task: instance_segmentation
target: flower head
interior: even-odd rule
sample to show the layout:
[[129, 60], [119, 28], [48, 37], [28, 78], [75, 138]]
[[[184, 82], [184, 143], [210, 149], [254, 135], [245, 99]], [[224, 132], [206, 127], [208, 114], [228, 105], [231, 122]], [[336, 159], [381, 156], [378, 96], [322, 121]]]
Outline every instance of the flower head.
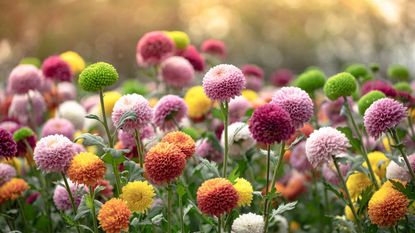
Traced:
[[45, 60], [44, 61], [42, 65], [42, 70], [44, 77], [57, 81], [71, 81], [73, 75], [70, 68], [69, 64], [60, 57], [55, 55], [49, 57]]
[[[40, 93], [36, 91], [34, 92], [30, 91], [28, 95], [14, 95], [8, 112], [9, 117], [13, 117], [17, 119], [22, 124], [27, 124], [29, 121], [29, 117], [31, 114], [36, 124], [42, 123], [43, 115], [46, 110], [46, 103], [44, 97]], [[29, 111], [31, 105], [32, 111]], [[28, 96], [30, 96], [30, 101], [28, 97]]]
[[173, 55], [175, 46], [173, 40], [168, 36], [164, 33], [159, 31], [154, 31], [145, 34], [142, 38], [138, 41], [136, 49], [137, 57], [141, 58], [141, 61], [137, 60], [139, 64], [142, 63], [151, 65], [158, 64], [165, 59]]
[[4, 184], [9, 181], [14, 177], [16, 176], [16, 169], [12, 166], [8, 164], [2, 163], [0, 163], [0, 187]]
[[[349, 175], [349, 176], [346, 182], [347, 189], [348, 189], [352, 200], [356, 200], [361, 194], [364, 190], [373, 184], [370, 178], [365, 173], [359, 172], [354, 172], [353, 174]], [[376, 180], [379, 182], [379, 178], [375, 175]]]
[[313, 167], [316, 167], [331, 160], [332, 156], [336, 156], [344, 152], [346, 152], [348, 147], [350, 147], [349, 141], [345, 135], [339, 131], [331, 127], [323, 127], [314, 131], [309, 137], [306, 142], [306, 154], [309, 161]]
[[313, 94], [315, 90], [319, 89], [323, 87], [326, 81], [326, 77], [324, 73], [321, 70], [317, 69], [309, 69], [303, 73], [298, 76], [294, 84], [305, 91], [310, 94]]
[[277, 87], [282, 87], [287, 85], [294, 79], [294, 75], [291, 70], [285, 69], [278, 69], [280, 70], [276, 70], [270, 77], [271, 84]]
[[255, 140], [261, 143], [268, 144], [272, 144], [276, 142], [280, 142], [289, 139], [291, 135], [295, 132], [294, 126], [291, 118], [288, 112], [281, 107], [277, 105], [271, 104], [265, 104], [265, 105], [258, 107], [254, 112], [249, 122], [249, 129], [252, 135]]
[[227, 53], [226, 48], [224, 42], [219, 40], [213, 39], [208, 39], [203, 42], [201, 46], [201, 51], [208, 54], [222, 58], [222, 59], [225, 58]]
[[229, 121], [232, 123], [237, 121], [241, 121], [244, 116], [245, 118], [246, 113], [252, 106], [252, 105], [245, 97], [241, 96], [237, 96], [229, 102]]
[[22, 127], [14, 132], [13, 134], [13, 138], [14, 140], [17, 144], [17, 151], [16, 155], [21, 156], [25, 155], [27, 153], [28, 147], [29, 145], [32, 150], [35, 148], [37, 140], [35, 133], [29, 128], [27, 127]]
[[203, 138], [205, 139], [201, 139], [196, 142], [196, 149], [195, 154], [210, 161], [215, 161], [213, 162], [219, 163], [223, 161], [223, 154], [222, 147], [214, 146], [211, 140], [207, 138]]
[[192, 118], [197, 119], [202, 117], [208, 113], [212, 106], [213, 105], [211, 100], [207, 97], [203, 90], [203, 86], [194, 86], [187, 90], [187, 91], [184, 97], [184, 100], [188, 108], [188, 116]]
[[83, 58], [77, 53], [73, 51], [68, 51], [59, 55], [62, 60], [66, 61], [69, 65], [72, 73], [80, 73], [85, 67], [85, 62]]
[[240, 95], [242, 90], [245, 86], [245, 77], [240, 69], [232, 65], [224, 64], [220, 64], [210, 69], [205, 75], [203, 79], [203, 87], [204, 91], [209, 98], [213, 100], [222, 101], [228, 101], [233, 98]]
[[251, 203], [253, 199], [253, 188], [250, 182], [243, 178], [238, 178], [235, 180], [235, 184], [233, 185], [236, 190], [238, 194], [238, 205], [239, 207], [244, 206], [249, 206]]
[[135, 120], [131, 119], [126, 120], [124, 124], [121, 128], [125, 131], [130, 132], [134, 132], [135, 129], [139, 129], [143, 127], [148, 124], [151, 120], [153, 112], [147, 100], [143, 96], [136, 94], [128, 94], [121, 97], [115, 104], [112, 114], [112, 118], [113, 124], [117, 127], [120, 123], [121, 118], [126, 112], [130, 111], [135, 113], [136, 118]]
[[75, 129], [72, 123], [66, 119], [62, 118], [52, 118], [47, 121], [43, 127], [41, 134], [43, 138], [44, 137], [51, 135], [60, 134], [72, 140], [75, 132]]
[[384, 93], [386, 96], [393, 97], [397, 96], [397, 93], [393, 86], [388, 83], [385, 82], [380, 80], [372, 80], [364, 83], [361, 89], [362, 96], [363, 95], [364, 95], [370, 92], [370, 91], [377, 90]]
[[144, 213], [151, 207], [155, 194], [153, 186], [146, 181], [133, 181], [135, 182], [130, 182], [125, 185], [122, 189], [122, 193], [119, 197], [124, 200], [131, 211], [135, 212]]
[[403, 81], [408, 81], [410, 77], [408, 68], [405, 66], [397, 64], [389, 66], [388, 71], [388, 75], [392, 80]]
[[[390, 161], [390, 162], [386, 168], [386, 178], [388, 179], [399, 180], [403, 182], [409, 182], [411, 179], [409, 172], [406, 166], [404, 165], [399, 165], [395, 162], [394, 161]], [[408, 159], [412, 169], [413, 170], [415, 171], [415, 154], [411, 154], [413, 155], [408, 156]]]
[[[53, 197], [53, 201], [57, 209], [62, 211], [69, 210], [72, 208], [71, 203], [71, 201], [68, 193], [66, 189], [63, 185], [64, 184], [60, 184], [58, 185], [57, 185], [54, 191]], [[84, 192], [83, 186], [78, 185], [69, 180], [68, 182], [69, 184], [69, 188], [74, 199], [75, 206], [79, 206], [80, 203], [83, 195], [83, 190]]]
[[104, 102], [105, 113], [108, 115], [111, 115], [113, 111], [113, 109], [116, 103], [122, 96], [122, 95], [120, 92], [116, 91], [108, 91], [103, 93], [104, 97], [103, 96]]
[[92, 153], [86, 152], [82, 152], [74, 156], [68, 169], [67, 174], [71, 180], [78, 184], [84, 184], [88, 186], [91, 186], [96, 184], [98, 180], [103, 179], [106, 171], [106, 167], [103, 161], [96, 155]]
[[0, 187], [0, 204], [3, 203], [8, 200], [15, 200], [20, 197], [23, 193], [25, 191], [29, 189], [29, 185], [27, 184], [25, 180], [18, 178], [13, 178], [1, 186]]
[[251, 64], [245, 64], [241, 69], [246, 78], [246, 88], [251, 90], [258, 91], [261, 89], [263, 83], [264, 73], [262, 69], [258, 66]]
[[225, 213], [229, 213], [233, 208], [237, 207], [238, 199], [239, 199], [237, 191], [233, 186], [231, 182], [223, 178], [214, 178], [204, 182], [198, 189], [197, 194], [197, 201], [198, 207], [202, 213], [214, 216], [220, 216]]
[[395, 100], [388, 98], [383, 98], [373, 102], [370, 106], [366, 111], [364, 115], [364, 125], [369, 135], [377, 139], [381, 134], [385, 132], [389, 129], [391, 129], [395, 127], [407, 116], [406, 109], [402, 104]]
[[17, 65], [12, 71], [9, 76], [8, 80], [8, 84], [7, 88], [11, 93], [16, 94], [25, 94], [30, 90], [36, 90], [40, 89], [40, 86], [42, 81], [41, 72], [35, 66], [31, 65]]
[[237, 217], [234, 221], [232, 225], [232, 232], [237, 233], [262, 233], [264, 228], [264, 225], [263, 216], [252, 213], [241, 214], [238, 218]]
[[313, 114], [314, 109], [313, 102], [307, 93], [301, 89], [296, 87], [283, 87], [275, 93], [272, 99], [271, 103], [278, 105], [284, 109], [289, 113], [295, 127], [298, 128], [302, 126], [306, 122], [310, 120]]
[[79, 130], [84, 128], [83, 127], [85, 122], [85, 116], [87, 115], [86, 111], [82, 105], [75, 101], [66, 101], [59, 105], [58, 110], [59, 116], [63, 119], [65, 119], [71, 122], [74, 127], [74, 128], [79, 129]]
[[167, 134], [162, 138], [161, 142], [165, 142], [170, 143], [175, 145], [185, 154], [186, 158], [187, 159], [191, 157], [195, 152], [195, 143], [193, 139], [187, 134], [180, 131], [175, 131]]
[[158, 127], [163, 130], [170, 130], [175, 128], [176, 124], [180, 124], [180, 123], [187, 114], [187, 107], [183, 99], [178, 96], [174, 95], [166, 95], [161, 98], [155, 107], [154, 114], [154, 124]]
[[131, 216], [131, 212], [128, 207], [125, 201], [115, 198], [113, 198], [108, 201], [104, 203], [99, 211], [97, 218], [104, 232], [109, 233], [118, 233], [122, 231], [127, 231], [129, 226], [129, 219]]
[[0, 158], [7, 158], [7, 159], [11, 158], [15, 156], [17, 151], [17, 145], [13, 138], [12, 134], [10, 133], [6, 130], [2, 128], [0, 128]]
[[116, 69], [110, 64], [103, 62], [99, 62], [90, 65], [83, 70], [79, 76], [78, 82], [80, 86], [83, 90], [91, 92], [95, 92], [112, 85], [118, 80], [118, 74]]
[[371, 104], [377, 100], [381, 99], [386, 97], [386, 95], [382, 92], [375, 90], [373, 91], [371, 91], [360, 98], [357, 104], [358, 104], [358, 108], [360, 115], [364, 115], [366, 110], [370, 107]]
[[[228, 126], [228, 137], [229, 155], [237, 157], [245, 156], [244, 155], [247, 151], [255, 146], [255, 141], [252, 136], [250, 130], [249, 132], [249, 127], [246, 123], [240, 122], [235, 122]], [[224, 132], [222, 132], [221, 140], [221, 144], [224, 145], [225, 141], [225, 139]]]
[[190, 43], [190, 39], [188, 35], [184, 32], [180, 31], [170, 31], [166, 32], [167, 36], [171, 38], [174, 42], [176, 48], [180, 50], [186, 49], [186, 48]]
[[[332, 184], [337, 185], [340, 183], [340, 178], [337, 172], [332, 163], [325, 163], [322, 168], [322, 174], [325, 179]], [[341, 173], [345, 178], [347, 174], [351, 167], [351, 165], [350, 164], [346, 164], [340, 163], [339, 166]]]
[[412, 87], [411, 86], [408, 82], [403, 81], [395, 83], [393, 87], [399, 92], [403, 92], [411, 94], [413, 91]]
[[349, 73], [344, 72], [335, 75], [329, 78], [326, 83], [324, 87], [324, 92], [327, 97], [331, 100], [335, 100], [339, 98], [340, 97], [350, 96], [355, 92], [357, 87], [355, 77]]
[[183, 88], [190, 85], [194, 79], [194, 70], [190, 62], [184, 58], [179, 56], [172, 56], [163, 61], [160, 66], [160, 77], [166, 84], [166, 85], [170, 86], [174, 88]]
[[179, 51], [178, 54], [179, 55], [183, 57], [190, 62], [193, 67], [194, 70], [200, 72], [204, 70], [205, 68], [205, 61], [203, 57], [202, 56], [193, 45], [189, 45], [184, 51]]
[[147, 176], [150, 180], [156, 184], [162, 184], [169, 183], [181, 175], [185, 167], [186, 161], [186, 156], [180, 149], [180, 148], [173, 144], [164, 142], [160, 142], [155, 146], [150, 149], [146, 155], [145, 160], [145, 172]]
[[[386, 169], [390, 161], [385, 155], [385, 154], [379, 151], [373, 151], [375, 152], [368, 153], [368, 158], [371, 165], [375, 174], [381, 179], [382, 179], [385, 177], [386, 173]], [[363, 165], [365, 167], [367, 167], [366, 161]]]
[[45, 137], [44, 137], [39, 140], [34, 151], [34, 157], [35, 162], [39, 169], [45, 172], [65, 172], [69, 166], [72, 159], [75, 154], [73, 143], [66, 137], [62, 135], [50, 135]]
[[306, 153], [305, 146], [305, 142], [301, 142], [295, 146], [292, 151], [291, 154], [289, 161], [291, 166], [297, 170], [299, 171], [303, 171], [310, 170], [312, 167], [310, 163], [307, 158]]

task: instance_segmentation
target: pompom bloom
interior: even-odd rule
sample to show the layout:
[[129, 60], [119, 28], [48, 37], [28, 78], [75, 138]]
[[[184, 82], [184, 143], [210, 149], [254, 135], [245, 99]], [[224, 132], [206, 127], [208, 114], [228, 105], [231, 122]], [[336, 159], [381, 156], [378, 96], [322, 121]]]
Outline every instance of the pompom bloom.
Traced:
[[155, 194], [153, 186], [146, 181], [133, 181], [135, 182], [130, 182], [125, 185], [122, 189], [122, 193], [119, 197], [124, 200], [131, 211], [135, 212], [144, 213], [151, 207]]
[[197, 194], [197, 201], [198, 207], [202, 213], [214, 216], [220, 216], [225, 213], [229, 213], [232, 209], [236, 207], [238, 202], [238, 194], [236, 190], [233, 186], [231, 182], [223, 178], [214, 178], [204, 182], [198, 189]]
[[113, 198], [108, 201], [104, 203], [99, 211], [97, 218], [99, 221], [100, 225], [104, 231], [104, 232], [109, 233], [119, 233], [122, 231], [127, 231], [129, 226], [129, 219], [131, 216], [131, 212], [128, 207], [124, 200]]
[[369, 135], [377, 139], [381, 134], [385, 132], [389, 129], [391, 129], [397, 126], [407, 116], [406, 109], [402, 104], [395, 100], [388, 98], [383, 98], [374, 102], [366, 111], [364, 117], [364, 125]]
[[15, 156], [17, 151], [17, 145], [13, 138], [12, 134], [10, 133], [6, 130], [2, 128], [0, 128], [0, 158], [2, 158], [2, 157], [7, 159]]
[[62, 135], [51, 135], [42, 138], [39, 140], [34, 151], [34, 159], [36, 164], [42, 171], [47, 172], [65, 172], [69, 166], [72, 159], [75, 154], [73, 143], [66, 137]]
[[[384, 178], [386, 173], [386, 169], [390, 161], [385, 155], [385, 154], [379, 151], [373, 151], [375, 152], [368, 153], [369, 162], [370, 162], [374, 172], [380, 179], [383, 179]], [[366, 161], [363, 165], [365, 167], [367, 167]]]
[[213, 100], [222, 101], [228, 101], [233, 98], [240, 95], [242, 90], [245, 86], [246, 81], [242, 71], [238, 68], [232, 65], [225, 64], [221, 64], [211, 68], [205, 75], [203, 79], [203, 87], [204, 91], [209, 98]]
[[[56, 186], [53, 196], [53, 201], [58, 210], [63, 210], [61, 211], [69, 210], [72, 208], [71, 203], [71, 201], [68, 193], [66, 189], [67, 188], [62, 185], [64, 184], [60, 184]], [[80, 203], [83, 195], [83, 186], [78, 185], [73, 183], [72, 181], [68, 181], [70, 190], [72, 194], [73, 199], [74, 197], [75, 206], [79, 206]]]
[[175, 131], [167, 134], [162, 138], [161, 142], [165, 142], [173, 144], [179, 148], [183, 153], [186, 157], [187, 160], [189, 158], [194, 154], [195, 150], [195, 141], [187, 134], [180, 131]]
[[[394, 161], [390, 161], [386, 169], [386, 178], [388, 179], [399, 180], [405, 182], [409, 182], [411, 179], [411, 177], [407, 168], [403, 163], [402, 166], [400, 166], [396, 163]], [[415, 154], [411, 154], [413, 155], [408, 156], [409, 163], [411, 164], [412, 170], [414, 170], [415, 172]]]
[[121, 118], [126, 112], [130, 111], [135, 113], [136, 119], [134, 120], [130, 119], [125, 121], [124, 125], [120, 128], [126, 131], [132, 133], [135, 129], [139, 129], [143, 127], [148, 124], [151, 120], [153, 113], [148, 101], [142, 96], [137, 94], [128, 94], [121, 97], [115, 104], [112, 114], [112, 120], [116, 128], [120, 123]]
[[183, 99], [178, 96], [174, 95], [166, 95], [159, 100], [155, 107], [154, 114], [154, 124], [158, 127], [163, 130], [170, 130], [175, 128], [176, 124], [180, 124], [180, 123], [187, 114], [187, 107]]
[[[246, 123], [240, 122], [235, 122], [228, 126], [228, 133], [229, 155], [237, 157], [245, 156], [244, 155], [247, 151], [255, 146], [255, 141], [252, 136], [250, 130], [249, 132], [249, 127]], [[222, 132], [221, 140], [221, 144], [224, 145], [225, 141], [225, 139], [224, 132]]]
[[206, 114], [208, 113], [212, 106], [212, 100], [210, 100], [204, 92], [202, 86], [194, 86], [187, 90], [186, 95], [185, 93], [184, 100], [185, 102], [188, 107], [188, 116], [194, 119], [197, 119], [202, 117]]
[[67, 174], [72, 181], [79, 184], [84, 184], [88, 186], [92, 186], [96, 184], [98, 180], [103, 179], [106, 171], [106, 167], [103, 161], [96, 155], [92, 153], [82, 152], [76, 155], [75, 155], [67, 171]]
[[29, 189], [29, 185], [27, 184], [25, 180], [18, 178], [13, 178], [7, 182], [0, 187], [0, 204], [1, 204], [8, 200], [15, 200], [20, 197], [23, 193], [25, 191]]
[[40, 89], [40, 87], [42, 80], [41, 74], [40, 72], [35, 66], [31, 65], [19, 65], [13, 69], [9, 76], [8, 81], [8, 85], [7, 87], [8, 91], [14, 94], [25, 94], [30, 90], [36, 90]]
[[324, 87], [324, 92], [327, 97], [331, 100], [335, 100], [339, 98], [340, 97], [345, 97], [350, 96], [355, 92], [357, 87], [355, 79], [355, 77], [349, 73], [344, 72], [335, 75], [329, 78], [326, 83]]
[[190, 62], [193, 67], [195, 71], [199, 71], [200, 72], [204, 70], [205, 68], [205, 61], [203, 57], [202, 56], [193, 45], [189, 45], [184, 51], [180, 51], [178, 54], [183, 57]]
[[347, 148], [350, 147], [349, 141], [345, 135], [339, 131], [331, 127], [323, 127], [319, 129], [314, 131], [309, 137], [306, 142], [306, 154], [308, 159], [312, 166], [316, 168], [318, 166], [329, 161], [332, 157], [340, 154], [347, 151]]
[[47, 121], [43, 127], [42, 132], [42, 137], [45, 137], [51, 135], [59, 134], [64, 136], [72, 140], [75, 132], [75, 129], [72, 123], [66, 119], [60, 118], [52, 118]]
[[160, 68], [160, 75], [162, 80], [169, 86], [176, 88], [183, 88], [190, 85], [194, 79], [195, 73], [194, 75], [194, 70], [192, 66], [189, 61], [182, 57], [176, 56], [168, 58], [161, 63]]
[[[41, 94], [37, 91], [31, 92], [30, 90], [29, 95], [14, 95], [8, 112], [9, 117], [12, 117], [18, 119], [20, 123], [25, 124], [29, 124], [29, 116], [32, 116], [33, 120], [37, 124], [41, 123], [43, 118], [43, 114], [45, 113], [46, 109], [46, 104], [45, 100]], [[28, 97], [30, 95], [30, 103]], [[30, 112], [30, 105], [32, 110]]]
[[362, 115], [363, 116], [368, 108], [369, 108], [371, 104], [377, 100], [381, 99], [386, 97], [386, 95], [380, 91], [374, 90], [375, 91], [371, 91], [365, 95], [360, 98], [357, 104], [358, 104], [358, 108], [360, 115]]
[[265, 104], [255, 110], [249, 122], [249, 129], [252, 134], [253, 138], [257, 141], [261, 143], [268, 144], [272, 144], [276, 142], [280, 142], [286, 140], [288, 140], [295, 131], [295, 129], [291, 118], [288, 112], [281, 107], [273, 104]]
[[76, 129], [83, 129], [84, 124], [85, 120], [85, 116], [87, 115], [86, 111], [82, 105], [75, 101], [67, 101], [63, 103], [58, 107], [58, 112], [60, 117], [67, 120], [71, 122]]
[[[273, 85], [277, 87], [282, 87], [287, 85], [293, 80], [294, 76], [294, 75], [290, 70], [286, 69], [280, 69], [276, 71], [270, 76], [270, 80]], [[324, 84], [324, 79], [323, 81], [323, 86]]]
[[[347, 189], [348, 189], [352, 200], [357, 200], [357, 199], [361, 194], [364, 190], [373, 184], [371, 180], [365, 173], [359, 172], [354, 172], [353, 174], [349, 175], [349, 176], [346, 182]], [[379, 184], [379, 179], [377, 175], [374, 176], [377, 181]]]
[[372, 80], [363, 84], [361, 91], [362, 95], [364, 95], [370, 92], [370, 91], [377, 90], [384, 93], [387, 96], [391, 97], [395, 97], [397, 94], [396, 90], [390, 84], [380, 80]]
[[264, 224], [263, 217], [259, 215], [252, 213], [241, 214], [238, 218], [237, 217], [234, 221], [232, 225], [232, 232], [237, 233], [262, 233], [264, 228]]
[[145, 160], [145, 172], [148, 178], [154, 183], [159, 185], [172, 182], [175, 179], [181, 175], [185, 167], [186, 161], [186, 155], [178, 147], [173, 144], [164, 142], [160, 142], [160, 143], [150, 149], [146, 155]]
[[145, 34], [138, 42], [136, 47], [137, 61], [141, 66], [142, 63], [151, 65], [158, 64], [165, 59], [173, 55], [175, 46], [173, 40], [164, 33], [159, 31], [154, 31]]
[[85, 67], [85, 62], [83, 58], [77, 53], [73, 51], [68, 51], [61, 54], [60, 53], [60, 58], [67, 62], [69, 65], [71, 69], [72, 73], [78, 73], [82, 71]]
[[315, 69], [310, 69], [299, 75], [295, 81], [294, 85], [304, 90], [311, 95], [312, 93], [313, 95], [314, 91], [323, 87], [326, 81], [326, 79], [325, 75], [321, 70]]
[[236, 190], [238, 194], [238, 205], [239, 207], [244, 206], [249, 206], [251, 203], [253, 199], [253, 188], [250, 182], [243, 178], [238, 178], [235, 180], [235, 184], [233, 185]]
[[278, 105], [284, 109], [289, 113], [295, 127], [298, 128], [302, 126], [306, 122], [310, 120], [313, 114], [314, 108], [313, 103], [311, 99], [307, 93], [299, 88], [295, 87], [283, 87], [275, 93], [272, 99], [271, 103]]
[[217, 56], [221, 58], [225, 58], [227, 53], [226, 48], [224, 42], [219, 40], [213, 39], [208, 39], [203, 42], [201, 46], [201, 51], [208, 54], [215, 56]]
[[71, 81], [73, 75], [70, 67], [68, 63], [58, 56], [50, 56], [43, 62], [42, 67], [42, 71], [45, 77], [56, 81]]
[[106, 87], [114, 84], [118, 79], [118, 74], [116, 69], [110, 64], [103, 62], [99, 62], [90, 65], [83, 70], [79, 76], [78, 82], [80, 86], [83, 90], [91, 92], [95, 92], [101, 90]]
[[16, 176], [16, 172], [15, 168], [8, 164], [2, 163], [0, 163], [0, 186], [1, 186], [12, 179], [12, 178]]

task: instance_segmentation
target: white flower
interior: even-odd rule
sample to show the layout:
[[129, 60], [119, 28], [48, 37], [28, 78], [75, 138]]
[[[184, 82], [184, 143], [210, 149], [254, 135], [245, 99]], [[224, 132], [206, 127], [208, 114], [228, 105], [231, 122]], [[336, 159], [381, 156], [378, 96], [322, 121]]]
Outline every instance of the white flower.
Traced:
[[273, 218], [273, 222], [275, 222], [276, 227], [277, 225], [278, 231], [274, 233], [287, 233], [289, 232], [289, 228], [287, 219], [281, 215], [275, 215]]
[[84, 124], [85, 120], [85, 115], [87, 114], [85, 110], [80, 104], [75, 101], [67, 101], [60, 104], [60, 105], [58, 109], [58, 113], [60, 117], [66, 119], [72, 123], [75, 127], [77, 129], [83, 129]]
[[[247, 124], [242, 122], [236, 122], [228, 126], [228, 135], [229, 151], [229, 155], [234, 156], [240, 156], [247, 152], [250, 149], [255, 145], [255, 141], [252, 136], [249, 130], [249, 128]], [[221, 141], [222, 146], [224, 146], [225, 141], [224, 136], [224, 132], [222, 132]]]
[[234, 220], [232, 227], [232, 233], [262, 233], [264, 228], [264, 224], [263, 217], [259, 215], [252, 213], [246, 213], [248, 214], [243, 214], [238, 217], [238, 218]]

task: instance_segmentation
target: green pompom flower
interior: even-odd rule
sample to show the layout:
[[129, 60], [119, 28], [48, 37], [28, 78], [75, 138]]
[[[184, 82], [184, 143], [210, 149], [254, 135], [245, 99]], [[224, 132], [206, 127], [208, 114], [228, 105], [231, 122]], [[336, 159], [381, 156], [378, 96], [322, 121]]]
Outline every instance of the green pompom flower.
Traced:
[[369, 92], [360, 99], [357, 104], [358, 106], [358, 110], [360, 115], [364, 116], [365, 111], [369, 108], [371, 104], [377, 100], [381, 99], [386, 97], [386, 95], [382, 92], [375, 90]]
[[392, 79], [398, 81], [408, 81], [409, 79], [409, 71], [406, 66], [395, 64], [397, 65], [391, 65], [388, 69], [388, 76]]
[[129, 94], [136, 94], [143, 95], [143, 96], [147, 95], [149, 91], [148, 91], [147, 87], [143, 85], [143, 84], [136, 80], [126, 80], [128, 81], [124, 81], [121, 88], [124, 95]]
[[41, 64], [41, 63], [40, 59], [39, 59], [35, 57], [26, 57], [22, 59], [21, 59], [19, 63], [22, 64], [27, 64], [37, 66], [35, 67], [40, 68]]
[[81, 88], [86, 91], [93, 92], [103, 89], [105, 87], [113, 85], [117, 81], [119, 77], [117, 72], [115, 68], [110, 64], [103, 62], [97, 62], [99, 63], [92, 64], [87, 67], [83, 70], [79, 76], [79, 80], [78, 81]]
[[349, 66], [345, 69], [345, 72], [347, 72], [351, 74], [356, 78], [359, 79], [364, 77], [368, 75], [369, 73], [366, 67], [362, 64], [353, 64]]
[[313, 69], [308, 69], [304, 72], [298, 76], [294, 83], [294, 85], [300, 88], [308, 93], [308, 94], [313, 95], [314, 91], [323, 87], [325, 83], [326, 79], [325, 74], [320, 70], [316, 68], [311, 68]]
[[171, 38], [174, 42], [176, 46], [176, 48], [181, 49], [185, 49], [190, 43], [190, 39], [188, 35], [184, 32], [180, 31], [170, 31], [166, 32], [167, 36]]
[[355, 79], [355, 77], [349, 73], [343, 72], [338, 74], [337, 74], [329, 78], [324, 86], [324, 92], [327, 97], [331, 100], [335, 100], [343, 96], [351, 96], [355, 91], [357, 87]]
[[18, 142], [31, 136], [35, 134], [34, 133], [30, 128], [26, 127], [22, 127], [13, 133], [13, 140], [17, 142]]
[[402, 82], [398, 82], [394, 84], [394, 88], [399, 91], [404, 92], [411, 94], [413, 90], [412, 89], [412, 88], [408, 82], [400, 81]]

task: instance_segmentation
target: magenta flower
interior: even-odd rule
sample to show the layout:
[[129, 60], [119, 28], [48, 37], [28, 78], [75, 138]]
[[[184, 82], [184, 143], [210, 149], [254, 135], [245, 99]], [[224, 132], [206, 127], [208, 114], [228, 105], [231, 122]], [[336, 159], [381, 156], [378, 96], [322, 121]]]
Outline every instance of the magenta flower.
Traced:
[[41, 134], [43, 138], [44, 137], [51, 135], [60, 134], [70, 139], [71, 140], [73, 140], [73, 136], [75, 132], [75, 130], [74, 126], [71, 122], [66, 119], [62, 118], [52, 118], [47, 121], [43, 127]]
[[178, 55], [183, 57], [188, 60], [191, 64], [193, 66], [194, 70], [199, 72], [204, 71], [205, 67], [205, 60], [193, 45], [189, 45], [184, 51], [178, 51]]
[[35, 66], [31, 65], [17, 65], [12, 71], [9, 76], [7, 89], [10, 93], [17, 94], [25, 94], [30, 90], [39, 90], [42, 82], [41, 73]]
[[145, 34], [142, 38], [138, 41], [136, 50], [137, 56], [137, 61], [140, 65], [144, 64], [153, 65], [158, 64], [167, 58], [173, 55], [175, 47], [173, 40], [164, 33], [159, 31], [154, 31]]
[[[118, 138], [119, 140], [122, 144], [124, 148], [134, 149], [132, 148], [136, 146], [136, 144], [135, 139], [133, 134], [131, 134], [122, 130], [119, 130], [118, 133]], [[146, 125], [145, 127], [141, 128], [140, 129], [140, 139], [142, 140], [153, 137], [155, 134], [153, 127], [150, 125]]]
[[260, 79], [263, 79], [264, 75], [264, 71], [259, 66], [252, 64], [245, 64], [241, 69], [244, 75], [247, 76], [253, 76]]
[[175, 123], [179, 124], [187, 115], [187, 106], [182, 98], [174, 95], [166, 95], [159, 100], [155, 107], [154, 113], [154, 117], [153, 121], [156, 126], [163, 130], [170, 130], [175, 128]]
[[407, 115], [406, 110], [407, 110], [402, 104], [395, 100], [388, 98], [383, 98], [373, 102], [370, 106], [366, 111], [364, 115], [364, 125], [369, 135], [377, 139], [381, 134], [385, 132], [389, 129], [396, 127], [402, 120], [406, 118]]
[[0, 163], [0, 186], [7, 182], [11, 179], [16, 176], [16, 171], [14, 167], [8, 164], [2, 163]]
[[182, 57], [177, 56], [173, 56], [168, 58], [161, 63], [160, 70], [160, 78], [169, 86], [176, 88], [182, 88], [191, 85], [194, 79], [195, 73], [194, 75], [194, 70], [192, 66], [189, 61]]
[[377, 90], [383, 92], [386, 96], [393, 97], [397, 96], [397, 92], [392, 85], [386, 82], [379, 80], [371, 80], [364, 83], [361, 89], [362, 96], [370, 92], [370, 91]]
[[70, 67], [68, 63], [58, 56], [50, 56], [43, 62], [42, 66], [42, 70], [44, 77], [57, 81], [71, 81], [73, 75], [71, 71]]
[[[63, 185], [64, 184], [60, 184], [56, 186], [53, 196], [53, 199], [54, 203], [58, 210], [59, 210], [63, 211], [72, 209], [71, 202], [69, 195], [66, 189]], [[68, 182], [69, 184], [69, 188], [71, 192], [74, 199], [75, 205], [77, 207], [78, 207], [81, 201], [84, 191], [83, 186], [79, 185], [76, 184], [69, 180]]]
[[275, 93], [270, 104], [274, 104], [278, 105], [284, 109], [289, 113], [295, 127], [298, 128], [302, 127], [303, 124], [310, 120], [313, 114], [314, 109], [313, 102], [307, 93], [301, 89], [297, 87], [283, 87]]
[[287, 85], [294, 79], [294, 75], [290, 70], [286, 69], [280, 69], [276, 71], [270, 76], [270, 80], [272, 84], [273, 85], [277, 87], [282, 87]]
[[201, 46], [201, 51], [208, 54], [219, 57], [220, 58], [225, 58], [227, 53], [226, 48], [224, 42], [219, 40], [213, 39], [208, 39], [203, 42]]
[[17, 145], [13, 138], [12, 134], [7, 131], [7, 130], [0, 128], [0, 158], [4, 158], [8, 159], [13, 157], [16, 156], [17, 149]]
[[17, 130], [22, 127], [19, 123], [13, 120], [6, 120], [0, 123], [0, 128], [7, 130], [8, 132], [12, 134]]
[[271, 104], [266, 104], [261, 106], [255, 110], [249, 122], [249, 129], [252, 134], [253, 138], [258, 142], [265, 144], [272, 144], [276, 142], [279, 143], [282, 141], [288, 140], [295, 131], [295, 129], [291, 118], [288, 112], [281, 107], [277, 105]]
[[245, 86], [246, 81], [242, 71], [238, 68], [232, 65], [224, 64], [220, 64], [210, 69], [205, 75], [203, 79], [203, 87], [204, 91], [209, 98], [213, 100], [222, 101], [228, 101], [233, 98], [240, 95]]
[[75, 86], [73, 83], [69, 82], [62, 82], [57, 84], [57, 92], [59, 97], [59, 101], [62, 102], [64, 102], [70, 100], [76, 100], [77, 95], [77, 91]]
[[349, 141], [345, 135], [341, 132], [331, 127], [322, 127], [312, 133], [306, 141], [306, 154], [309, 161], [311, 165], [315, 168], [322, 164], [329, 162], [331, 160], [332, 156], [336, 156], [344, 152], [346, 152], [348, 147], [350, 147]]

